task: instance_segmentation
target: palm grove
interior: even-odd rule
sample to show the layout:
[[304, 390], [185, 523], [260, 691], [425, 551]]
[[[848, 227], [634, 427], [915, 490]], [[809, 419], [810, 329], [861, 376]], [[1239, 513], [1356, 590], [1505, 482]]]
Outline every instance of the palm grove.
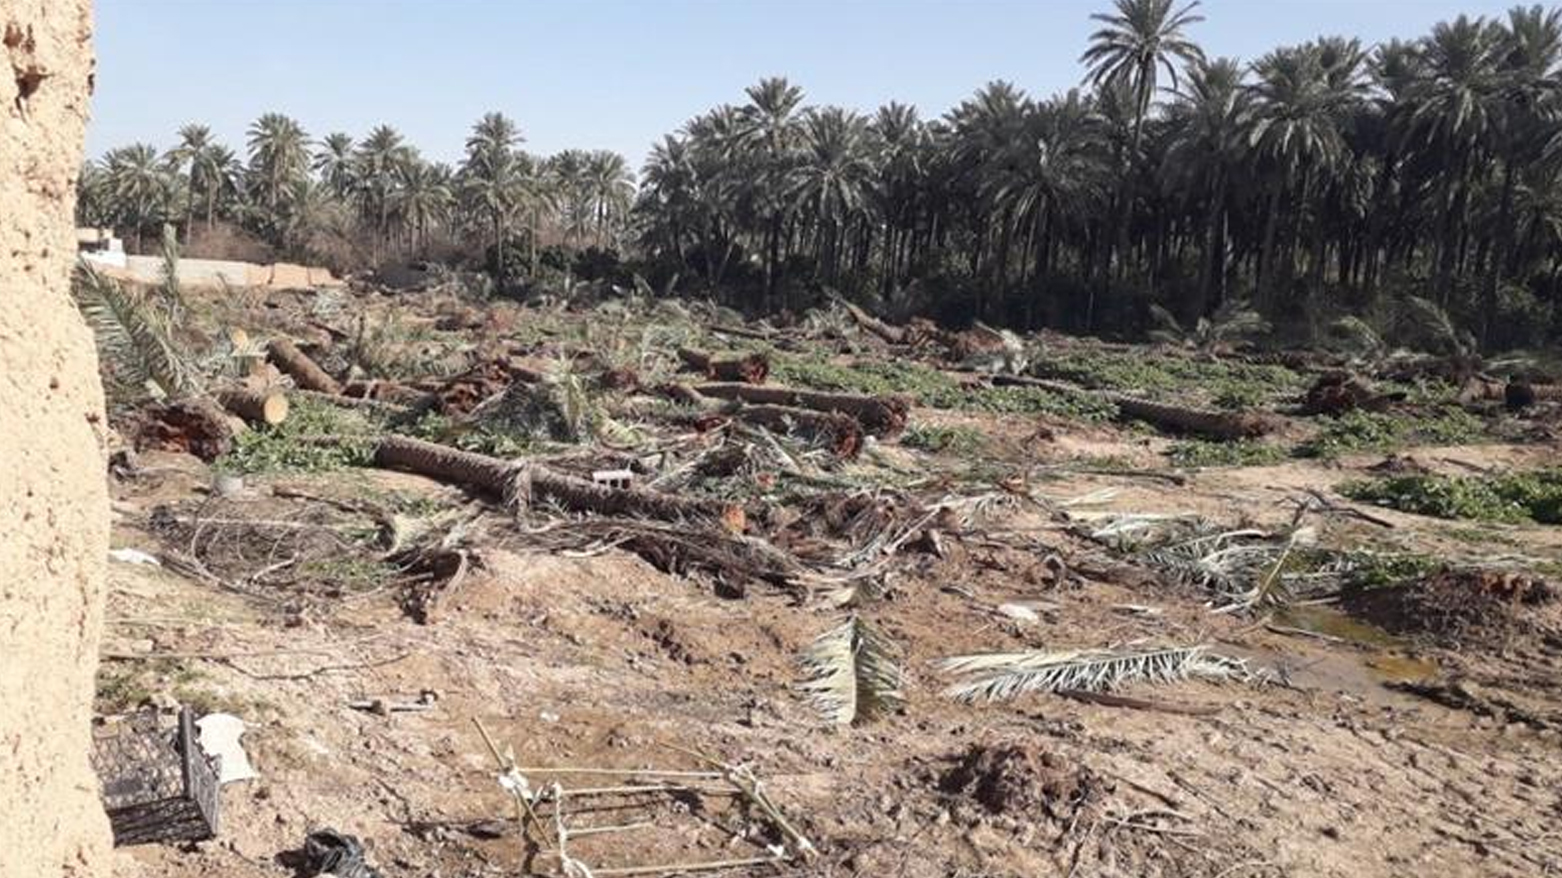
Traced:
[[1081, 87], [1044, 99], [994, 81], [936, 120], [896, 102], [867, 115], [834, 106], [806, 106], [802, 89], [778, 77], [750, 86], [742, 104], [717, 106], [654, 145], [636, 187], [624, 159], [614, 153], [569, 151], [545, 158], [527, 154], [515, 123], [491, 113], [474, 125], [458, 168], [425, 161], [389, 126], [356, 141], [340, 133], [314, 141], [289, 117], [268, 113], [251, 127], [243, 158], [194, 124], [166, 154], [142, 143], [114, 150], [83, 173], [83, 221], [118, 224], [134, 238], [167, 221], [189, 233], [220, 222], [238, 224], [288, 255], [320, 257], [332, 242], [362, 263], [421, 253], [487, 265], [513, 291], [539, 288], [559, 273], [616, 279], [630, 271], [755, 312], [804, 307], [836, 292], [891, 312], [1109, 333], [1143, 329], [1154, 305], [1185, 322], [1248, 302], [1292, 338], [1318, 339], [1338, 316], [1390, 330], [1405, 301], [1433, 301], [1486, 348], [1539, 345], [1562, 333], [1562, 14], [1539, 6], [1515, 8], [1499, 20], [1459, 16], [1417, 39], [1367, 47], [1351, 38], [1324, 37], [1246, 61], [1207, 57], [1195, 40], [1199, 4], [1156, 0], [1117, 0], [1089, 40]]

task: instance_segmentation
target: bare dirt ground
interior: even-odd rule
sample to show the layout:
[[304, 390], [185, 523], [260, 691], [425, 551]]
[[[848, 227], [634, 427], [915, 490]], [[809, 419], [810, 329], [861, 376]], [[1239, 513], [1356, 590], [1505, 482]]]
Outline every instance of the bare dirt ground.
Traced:
[[[1011, 504], [943, 537], [942, 553], [902, 551], [872, 618], [904, 648], [905, 703], [892, 717], [831, 731], [799, 693], [799, 656], [843, 611], [753, 584], [738, 598], [720, 596], [707, 575], [670, 576], [621, 545], [580, 552], [540, 551], [506, 510], [418, 476], [367, 469], [251, 474], [235, 495], [210, 498], [210, 469], [186, 454], [143, 453], [140, 477], [115, 481], [115, 546], [165, 546], [153, 523], [158, 506], [198, 503], [206, 520], [276, 521], [349, 539], [374, 525], [318, 498], [469, 511], [480, 563], [425, 626], [408, 619], [391, 581], [344, 569], [339, 590], [317, 575], [309, 592], [234, 590], [165, 568], [113, 563], [100, 708], [172, 699], [239, 714], [252, 726], [243, 741], [261, 777], [224, 787], [221, 837], [194, 845], [129, 849], [125, 872], [162, 876], [286, 876], [306, 833], [328, 826], [360, 837], [385, 876], [560, 874], [557, 859], [526, 846], [475, 719], [527, 766], [700, 769], [685, 747], [749, 766], [820, 853], [809, 862], [735, 870], [728, 874], [1253, 876], [1542, 875], [1562, 873], [1559, 654], [1556, 606], [1493, 608], [1522, 618], [1497, 638], [1478, 626], [1457, 644], [1371, 607], [1305, 608], [1262, 614], [1212, 612], [1209, 594], [1125, 561], [1079, 533], [1055, 503], [1096, 495], [1074, 511], [1193, 514], [1234, 526], [1283, 527], [1308, 489], [1352, 509], [1334, 490], [1385, 459], [1383, 453], [1171, 472], [1162, 456], [1171, 440], [1140, 430], [1055, 416], [913, 408], [911, 423], [972, 427], [990, 438], [984, 461], [1010, 473], [1043, 467], [1029, 487], [1045, 504]], [[1037, 693], [973, 706], [947, 698], [936, 659], [969, 652], [1097, 647], [1139, 641], [1206, 644], [1273, 674], [1268, 684], [1191, 681], [1123, 688], [1129, 707]], [[630, 810], [656, 827], [576, 839], [571, 853], [601, 876], [615, 867], [749, 857], [781, 838], [728, 796], [689, 794]], [[1327, 544], [1455, 559], [1505, 553], [1556, 560], [1562, 527], [1458, 522], [1373, 508], [1377, 524], [1342, 515], [1319, 516]], [[1398, 448], [1434, 473], [1545, 465], [1557, 461], [1557, 443]], [[886, 442], [880, 452], [917, 474], [933, 477], [967, 463], [959, 452], [923, 453]], [[432, 702], [432, 709], [380, 714], [351, 702]], [[607, 811], [577, 815], [583, 823], [627, 822]], [[1031, 607], [1033, 620], [1004, 614], [1004, 604]]]

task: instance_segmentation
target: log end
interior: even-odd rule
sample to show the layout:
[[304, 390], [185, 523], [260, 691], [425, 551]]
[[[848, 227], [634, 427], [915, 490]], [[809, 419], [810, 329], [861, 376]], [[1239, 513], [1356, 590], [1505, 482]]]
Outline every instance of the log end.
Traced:
[[268, 425], [278, 425], [285, 421], [289, 413], [290, 407], [288, 399], [283, 393], [274, 391], [266, 394], [260, 406], [261, 420]]

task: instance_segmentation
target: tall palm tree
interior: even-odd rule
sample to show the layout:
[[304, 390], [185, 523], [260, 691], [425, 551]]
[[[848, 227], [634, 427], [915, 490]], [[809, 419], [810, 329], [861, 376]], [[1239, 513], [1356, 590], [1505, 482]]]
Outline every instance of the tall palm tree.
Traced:
[[170, 192], [170, 176], [155, 147], [144, 142], [111, 150], [104, 158], [104, 168], [106, 191], [116, 220], [129, 226], [133, 236], [134, 249], [140, 253], [143, 231], [147, 226], [162, 222], [166, 217], [167, 200]]
[[505, 273], [506, 246], [509, 225], [527, 196], [533, 174], [530, 161], [516, 148], [524, 140], [517, 125], [502, 113], [489, 112], [475, 124], [466, 142], [466, 155], [457, 177], [461, 198], [468, 210], [481, 217], [490, 232], [500, 277]]
[[768, 302], [775, 296], [783, 226], [787, 213], [784, 183], [791, 166], [799, 134], [799, 112], [804, 95], [802, 90], [781, 76], [764, 79], [745, 90], [749, 101], [739, 112], [739, 124], [727, 146], [732, 149], [751, 151], [758, 158], [758, 174], [749, 181], [749, 188], [763, 221], [765, 262], [765, 295]]
[[416, 159], [415, 152], [405, 142], [401, 134], [389, 125], [379, 125], [357, 146], [353, 154], [352, 167], [362, 213], [373, 222], [377, 237], [377, 250], [385, 244], [390, 232], [389, 225], [391, 206], [395, 190], [406, 170]]
[[210, 128], [200, 124], [190, 123], [181, 127], [178, 132], [179, 142], [169, 155], [177, 167], [185, 167], [187, 176], [184, 222], [185, 243], [189, 242], [196, 199], [216, 184], [215, 178], [221, 170], [212, 166], [210, 152], [215, 143]]
[[600, 149], [587, 155], [583, 172], [595, 228], [596, 242], [599, 247], [607, 247], [609, 224], [620, 221], [626, 214], [634, 198], [634, 179], [626, 160], [621, 154]]
[[454, 200], [452, 183], [453, 171], [444, 164], [412, 160], [401, 167], [399, 183], [389, 196], [391, 213], [406, 231], [414, 246], [420, 248], [427, 246], [430, 229], [448, 220]]
[[357, 168], [354, 159], [355, 144], [351, 136], [342, 132], [332, 132], [321, 141], [312, 158], [312, 168], [325, 188], [337, 199], [345, 201], [358, 189]]
[[1208, 315], [1221, 306], [1224, 296], [1230, 188], [1249, 154], [1247, 132], [1252, 106], [1249, 93], [1243, 86], [1243, 68], [1235, 59], [1223, 58], [1198, 62], [1190, 69], [1185, 87], [1169, 110], [1169, 126], [1172, 132], [1165, 164], [1167, 178], [1174, 179], [1185, 195], [1201, 204], [1206, 220], [1200, 278], [1203, 311]]
[[1114, 0], [1115, 11], [1090, 16], [1103, 26], [1090, 37], [1091, 43], [1079, 59], [1087, 66], [1086, 81], [1098, 88], [1110, 87], [1119, 90], [1131, 99], [1133, 121], [1128, 152], [1123, 158], [1124, 172], [1116, 209], [1121, 218], [1117, 221], [1116, 246], [1120, 251], [1126, 244], [1128, 191], [1138, 163], [1143, 130], [1160, 75], [1163, 70], [1173, 87], [1178, 83], [1178, 64], [1189, 65], [1203, 59], [1202, 49], [1185, 35], [1186, 28], [1204, 20], [1195, 11], [1199, 5], [1198, 0], [1191, 0], [1180, 8], [1174, 7], [1174, 0]]
[[857, 114], [830, 107], [810, 112], [804, 117], [799, 158], [786, 177], [786, 200], [793, 210], [805, 212], [814, 223], [817, 251], [826, 281], [833, 283], [838, 279], [844, 241], [849, 228], [865, 217], [871, 205], [871, 193], [875, 172], [867, 146], [867, 121]]
[[[1256, 157], [1271, 180], [1256, 282], [1260, 298], [1276, 296], [1280, 285], [1273, 284], [1276, 238], [1282, 213], [1282, 201], [1289, 193], [1296, 205], [1307, 205], [1334, 171], [1340, 167], [1349, 151], [1340, 124], [1361, 96], [1359, 81], [1335, 69], [1336, 55], [1317, 42], [1272, 51], [1253, 64], [1256, 81], [1250, 88], [1255, 103], [1248, 136]], [[1289, 254], [1285, 260], [1283, 281], [1289, 282], [1293, 266]], [[1300, 225], [1300, 214], [1294, 214], [1293, 228]]]
[[[1013, 236], [1024, 240], [1021, 269], [1028, 257], [1035, 275], [1045, 277], [1051, 269], [1052, 243], [1074, 222], [1073, 217], [1087, 212], [1107, 189], [1110, 169], [1102, 159], [1099, 119], [1077, 90], [1041, 104], [1027, 104], [1022, 134], [984, 184], [985, 200], [997, 206], [1013, 227]], [[1026, 297], [1026, 323], [1033, 318], [1034, 297]]]
[[1409, 94], [1410, 110], [1405, 124], [1412, 147], [1437, 157], [1438, 174], [1442, 182], [1442, 231], [1435, 260], [1437, 288], [1445, 307], [1458, 254], [1459, 240], [1464, 236], [1473, 187], [1485, 171], [1483, 164], [1501, 120], [1500, 96], [1503, 82], [1498, 65], [1504, 48], [1501, 29], [1494, 23], [1461, 15], [1455, 21], [1438, 23], [1418, 47], [1421, 63]]
[[301, 125], [295, 120], [281, 113], [266, 113], [250, 126], [248, 133], [249, 167], [247, 172], [248, 186], [252, 197], [263, 210], [262, 223], [276, 235], [286, 223], [286, 213], [299, 192], [298, 184], [309, 176], [309, 139]]

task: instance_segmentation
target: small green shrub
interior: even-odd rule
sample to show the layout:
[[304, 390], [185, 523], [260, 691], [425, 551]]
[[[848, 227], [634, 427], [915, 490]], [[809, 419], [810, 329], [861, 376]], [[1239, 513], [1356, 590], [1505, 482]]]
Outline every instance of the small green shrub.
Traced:
[[1168, 457], [1174, 465], [1188, 468], [1250, 466], [1262, 466], [1276, 463], [1286, 458], [1285, 450], [1275, 445], [1253, 440], [1245, 440], [1226, 442], [1215, 442], [1199, 440], [1188, 440], [1174, 443], [1168, 451]]
[[1534, 521], [1545, 524], [1562, 524], [1562, 467], [1486, 476], [1403, 475], [1346, 484], [1340, 489], [1347, 497], [1406, 512], [1442, 518], [1508, 522]]
[[977, 454], [985, 448], [987, 439], [983, 432], [972, 426], [912, 424], [906, 430], [900, 440], [902, 445], [932, 452], [950, 452], [960, 454]]
[[1390, 415], [1354, 410], [1325, 421], [1319, 433], [1296, 449], [1297, 455], [1303, 457], [1330, 458], [1346, 453], [1387, 449], [1403, 443], [1405, 439], [1404, 425]]
[[381, 430], [361, 413], [306, 399], [293, 399], [288, 417], [282, 424], [248, 430], [236, 437], [232, 451], [217, 461], [217, 468], [224, 471], [245, 474], [281, 471], [323, 471], [370, 464], [374, 444]]

